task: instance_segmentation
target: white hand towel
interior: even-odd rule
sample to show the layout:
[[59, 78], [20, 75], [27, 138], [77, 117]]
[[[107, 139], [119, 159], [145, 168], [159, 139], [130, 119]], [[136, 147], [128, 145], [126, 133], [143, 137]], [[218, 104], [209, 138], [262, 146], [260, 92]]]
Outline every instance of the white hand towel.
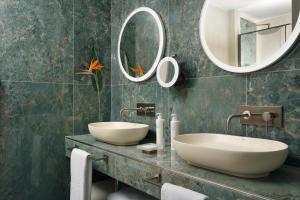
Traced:
[[151, 196], [144, 193], [133, 188], [129, 187], [123, 187], [117, 192], [113, 193], [108, 196], [107, 200], [156, 200], [156, 198], [152, 197]]
[[92, 173], [92, 161], [88, 157], [90, 154], [82, 150], [78, 149], [73, 149], [71, 155], [71, 173], [70, 200], [90, 200], [91, 198], [91, 193]]
[[207, 196], [185, 188], [175, 185], [167, 183], [164, 183], [161, 190], [161, 200], [207, 200], [208, 198]]

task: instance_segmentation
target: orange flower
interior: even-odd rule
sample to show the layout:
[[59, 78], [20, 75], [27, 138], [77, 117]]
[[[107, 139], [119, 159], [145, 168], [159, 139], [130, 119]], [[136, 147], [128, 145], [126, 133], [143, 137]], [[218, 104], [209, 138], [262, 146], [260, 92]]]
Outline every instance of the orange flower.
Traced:
[[95, 70], [96, 71], [100, 71], [104, 66], [100, 64], [98, 60], [96, 59], [97, 60], [92, 60], [89, 67], [89, 71]]
[[135, 68], [130, 67], [130, 70], [134, 72], [136, 74], [141, 77], [144, 73], [143, 74], [143, 69], [141, 65], [139, 63], [138, 66]]

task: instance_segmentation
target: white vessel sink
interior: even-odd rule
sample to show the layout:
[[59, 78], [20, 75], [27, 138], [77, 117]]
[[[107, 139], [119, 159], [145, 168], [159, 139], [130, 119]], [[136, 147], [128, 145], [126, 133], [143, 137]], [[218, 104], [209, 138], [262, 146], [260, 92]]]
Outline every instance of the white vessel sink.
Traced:
[[180, 135], [174, 138], [174, 143], [175, 149], [178, 155], [192, 165], [209, 169], [236, 176], [250, 178], [255, 178], [267, 176], [270, 172], [279, 168], [284, 162], [287, 157], [288, 151], [288, 146], [281, 142], [271, 140], [236, 136], [226, 135], [220, 134], [199, 133], [195, 134], [190, 134]]
[[89, 131], [93, 137], [94, 137], [98, 140], [112, 144], [117, 145], [132, 145], [136, 144], [143, 139], [144, 139], [147, 134], [149, 129], [149, 125], [135, 123], [121, 122], [100, 122], [96, 123], [92, 123], [88, 124]]

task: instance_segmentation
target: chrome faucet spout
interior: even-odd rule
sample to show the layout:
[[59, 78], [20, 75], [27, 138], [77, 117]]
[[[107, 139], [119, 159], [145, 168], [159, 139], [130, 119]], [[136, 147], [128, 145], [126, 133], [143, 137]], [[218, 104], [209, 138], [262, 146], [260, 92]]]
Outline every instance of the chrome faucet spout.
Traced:
[[247, 117], [247, 118], [251, 117], [251, 113], [248, 111], [243, 112], [245, 113], [239, 114], [233, 114], [228, 116], [226, 126], [226, 130], [231, 130], [231, 120], [234, 118]]
[[141, 111], [144, 109], [141, 107], [137, 108], [122, 108], [120, 111], [120, 118], [122, 121], [123, 117], [123, 113], [126, 111]]
[[136, 108], [122, 108], [120, 111], [120, 120], [123, 120], [123, 115], [125, 111], [131, 111], [129, 112], [136, 111], [137, 116], [138, 115], [149, 116], [155, 116], [155, 104], [138, 103]]

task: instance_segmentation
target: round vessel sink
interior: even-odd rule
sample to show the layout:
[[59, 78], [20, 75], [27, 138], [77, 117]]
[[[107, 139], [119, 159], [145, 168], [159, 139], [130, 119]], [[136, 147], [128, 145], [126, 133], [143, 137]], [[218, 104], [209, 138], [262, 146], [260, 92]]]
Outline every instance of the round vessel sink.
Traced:
[[135, 123], [121, 122], [98, 122], [96, 123], [92, 123], [88, 124], [89, 131], [91, 135], [97, 139], [97, 140], [116, 145], [134, 145], [136, 144], [143, 139], [144, 139], [147, 134], [149, 129], [149, 125]]
[[288, 154], [288, 146], [281, 142], [271, 140], [236, 136], [218, 134], [198, 133], [196, 134], [188, 134], [180, 135], [174, 138], [174, 143], [175, 149], [178, 155], [192, 165], [236, 176], [250, 178], [255, 178], [267, 176], [272, 171], [280, 168], [286, 159]]

